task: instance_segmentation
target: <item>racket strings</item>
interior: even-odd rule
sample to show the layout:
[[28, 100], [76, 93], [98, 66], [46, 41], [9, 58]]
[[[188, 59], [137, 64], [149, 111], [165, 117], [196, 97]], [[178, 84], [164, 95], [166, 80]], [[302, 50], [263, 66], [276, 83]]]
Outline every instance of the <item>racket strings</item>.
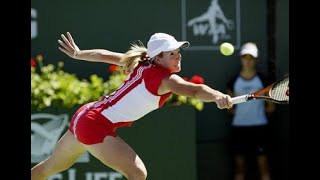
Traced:
[[289, 101], [289, 97], [288, 93], [289, 89], [289, 78], [287, 78], [275, 84], [274, 85], [270, 91], [269, 92], [269, 96], [274, 99], [280, 101]]

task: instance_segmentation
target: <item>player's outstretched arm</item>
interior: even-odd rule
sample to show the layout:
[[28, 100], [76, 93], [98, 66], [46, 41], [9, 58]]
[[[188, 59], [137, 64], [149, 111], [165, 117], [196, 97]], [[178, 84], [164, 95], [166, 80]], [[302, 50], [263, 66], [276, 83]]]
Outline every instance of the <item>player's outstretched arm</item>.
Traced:
[[225, 94], [208, 86], [204, 84], [197, 84], [190, 82], [186, 81], [182, 78], [175, 74], [173, 74], [163, 80], [159, 89], [159, 94], [163, 94], [168, 92], [172, 92], [176, 94], [192, 97], [194, 97], [202, 101], [207, 102], [214, 102], [216, 103], [218, 108], [221, 109], [230, 108], [234, 105], [231, 102], [231, 97], [227, 94]]
[[123, 53], [114, 52], [104, 49], [96, 49], [80, 50], [73, 39], [72, 34], [68, 32], [66, 33], [67, 37], [63, 34], [61, 34], [61, 41], [59, 38], [58, 42], [60, 45], [59, 50], [60, 50], [64, 53], [70, 57], [74, 59], [89, 61], [96, 62], [111, 63], [109, 64], [121, 65], [120, 62], [121, 57], [122, 59]]

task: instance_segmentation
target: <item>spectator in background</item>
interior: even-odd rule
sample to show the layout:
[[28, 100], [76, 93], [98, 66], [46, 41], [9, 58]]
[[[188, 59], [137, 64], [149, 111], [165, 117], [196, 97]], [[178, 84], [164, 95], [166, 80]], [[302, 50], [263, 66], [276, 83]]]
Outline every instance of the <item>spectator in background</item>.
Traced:
[[[275, 109], [275, 104], [261, 100], [257, 100], [235, 105], [227, 111], [232, 115], [231, 144], [232, 152], [234, 159], [234, 180], [245, 180], [248, 176], [247, 172], [253, 172], [252, 170], [248, 171], [249, 159], [250, 156], [254, 156], [257, 169], [260, 176], [260, 180], [271, 180], [267, 155], [266, 151], [266, 147], [269, 143], [268, 139], [269, 117]], [[249, 42], [242, 46], [240, 53], [241, 69], [233, 78], [228, 81], [227, 86], [227, 93], [232, 97], [251, 93], [266, 87], [269, 83], [264, 75], [257, 71], [256, 65], [258, 61], [258, 49], [255, 43]]]

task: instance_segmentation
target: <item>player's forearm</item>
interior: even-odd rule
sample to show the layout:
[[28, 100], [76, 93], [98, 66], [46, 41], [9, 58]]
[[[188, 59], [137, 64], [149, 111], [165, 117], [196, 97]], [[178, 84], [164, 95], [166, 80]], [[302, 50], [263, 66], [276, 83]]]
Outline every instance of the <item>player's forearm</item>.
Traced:
[[89, 61], [94, 62], [100, 62], [113, 64], [120, 65], [120, 59], [122, 58], [123, 54], [121, 53], [113, 52], [108, 50], [102, 49], [91, 49], [89, 50], [81, 50], [76, 54], [75, 58], [81, 60]]
[[200, 100], [204, 102], [216, 102], [217, 99], [222, 96], [224, 96], [226, 95], [217, 90], [213, 89], [206, 85], [202, 84], [199, 89], [195, 92], [195, 97]]

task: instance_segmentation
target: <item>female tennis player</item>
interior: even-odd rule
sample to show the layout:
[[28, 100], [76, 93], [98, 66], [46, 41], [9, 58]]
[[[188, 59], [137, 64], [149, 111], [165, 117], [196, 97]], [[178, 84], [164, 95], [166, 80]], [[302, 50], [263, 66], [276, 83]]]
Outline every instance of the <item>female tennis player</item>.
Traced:
[[115, 132], [117, 128], [128, 126], [148, 113], [161, 107], [170, 95], [173, 93], [197, 98], [205, 102], [214, 102], [219, 109], [231, 108], [232, 105], [230, 96], [203, 84], [196, 84], [186, 81], [175, 73], [181, 72], [181, 59], [180, 49], [190, 46], [188, 41], [178, 41], [171, 35], [164, 33], [156, 33], [151, 36], [147, 44], [147, 48], [141, 43], [132, 44], [129, 50], [125, 53], [120, 53], [102, 49], [80, 50], [74, 41], [70, 33], [67, 31], [67, 36], [61, 35], [62, 40], [58, 40], [60, 45], [59, 49], [68, 56], [75, 59], [96, 62], [101, 62], [113, 64], [121, 66], [124, 71], [128, 73], [128, 77], [116, 91], [109, 95], [104, 96], [100, 100], [86, 104], [79, 108], [71, 119], [70, 125], [68, 130], [60, 139], [50, 157], [36, 165], [31, 170], [31, 180], [43, 180], [50, 176], [65, 170], [72, 166], [79, 157], [87, 151], [98, 159], [107, 166], [117, 171], [130, 180], [145, 180], [147, 176], [147, 171], [143, 162], [134, 150], [122, 139]]

